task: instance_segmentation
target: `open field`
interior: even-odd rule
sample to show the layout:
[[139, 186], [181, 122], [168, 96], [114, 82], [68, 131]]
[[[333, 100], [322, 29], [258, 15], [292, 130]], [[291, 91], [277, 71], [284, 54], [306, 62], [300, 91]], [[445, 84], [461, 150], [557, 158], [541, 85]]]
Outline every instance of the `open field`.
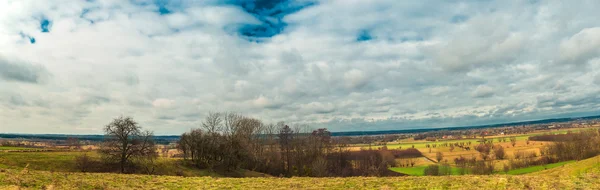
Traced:
[[558, 167], [563, 166], [567, 164], [575, 162], [576, 161], [566, 161], [562, 162], [555, 163], [539, 166], [534, 166], [512, 170], [508, 171], [506, 174], [514, 175], [518, 175], [523, 174], [535, 172]]
[[[396, 149], [400, 148], [404, 149], [413, 147], [419, 149], [426, 148], [426, 145], [438, 145], [446, 143], [459, 143], [463, 142], [466, 143], [470, 142], [473, 144], [477, 144], [482, 138], [470, 139], [439, 140], [434, 142], [422, 140], [417, 141], [411, 140], [406, 140], [398, 142], [393, 143], [389, 143], [386, 145], [388, 149]], [[593, 127], [591, 128], [582, 128], [570, 129], [552, 130], [538, 131], [531, 133], [519, 135], [493, 136], [486, 137], [487, 140], [491, 140], [496, 143], [499, 142], [499, 139], [506, 138], [507, 141], [511, 137], [516, 137], [517, 141], [525, 141], [531, 136], [546, 134], [564, 134], [569, 131], [574, 132], [578, 132], [583, 130], [596, 129], [598, 127]], [[355, 144], [349, 148], [352, 150], [359, 150], [362, 148], [370, 148], [375, 149], [383, 147], [382, 145]]]
[[[0, 167], [11, 168], [23, 168], [28, 165], [30, 169], [38, 170], [51, 171], [72, 172], [76, 171], [74, 161], [75, 157], [84, 153], [80, 152], [6, 152], [4, 153], [0, 153]], [[97, 156], [96, 152], [90, 152], [89, 155], [98, 157]]]
[[[575, 162], [576, 161], [563, 161], [565, 162], [561, 162], [550, 164], [539, 166], [534, 166], [523, 168], [516, 169], [508, 171], [507, 173], [501, 172], [497, 172], [498, 174], [519, 175], [536, 172], [554, 168], [563, 166], [567, 164]], [[391, 170], [400, 173], [406, 174], [412, 176], [424, 176], [424, 171], [427, 166], [421, 165], [422, 166], [410, 167], [394, 167], [389, 169]], [[455, 167], [451, 167], [451, 175], [461, 175], [460, 170], [460, 169]]]
[[10, 169], [0, 170], [0, 189], [15, 189], [22, 188], [39, 189], [43, 188], [50, 189], [596, 189], [600, 188], [598, 180], [600, 173], [600, 157], [595, 157], [586, 160], [570, 163], [565, 166], [530, 174], [513, 176], [509, 175], [474, 176], [473, 175], [432, 177], [431, 176], [385, 177], [315, 178], [296, 177], [292, 178], [228, 178], [194, 177], [159, 176], [141, 175], [104, 174], [96, 173], [71, 173]]
[[[418, 166], [416, 167], [394, 167], [389, 169], [391, 170], [400, 173], [406, 174], [412, 176], [423, 176], [424, 174], [425, 168], [428, 166]], [[455, 167], [451, 167], [451, 174], [454, 175], [460, 175], [460, 169]]]
[[34, 148], [22, 147], [18, 147], [4, 146], [0, 146], [0, 151], [9, 150], [36, 150], [40, 148]]
[[[0, 153], [0, 168], [9, 169], [17, 169], [26, 167], [31, 170], [35, 170], [57, 172], [79, 172], [75, 165], [75, 157], [81, 155], [86, 154], [91, 157], [97, 159], [101, 159], [97, 152], [93, 151], [89, 152], [67, 151], [65, 152], [10, 152]], [[201, 170], [181, 164], [180, 159], [160, 158], [157, 161], [156, 174], [165, 175], [179, 175], [178, 174], [186, 176], [221, 176], [219, 174], [205, 170]], [[260, 176], [249, 172], [244, 171], [239, 174], [233, 174], [231, 175], [252, 176]]]

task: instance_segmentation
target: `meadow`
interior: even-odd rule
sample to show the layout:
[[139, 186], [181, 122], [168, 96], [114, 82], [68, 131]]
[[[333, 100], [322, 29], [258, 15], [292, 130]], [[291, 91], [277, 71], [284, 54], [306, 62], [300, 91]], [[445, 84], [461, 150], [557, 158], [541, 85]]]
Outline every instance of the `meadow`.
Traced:
[[8, 151], [25, 150], [38, 150], [38, 148], [21, 147], [4, 146], [0, 146], [0, 151]]
[[523, 168], [516, 169], [506, 172], [506, 174], [513, 175], [518, 175], [536, 172], [563, 166], [567, 164], [575, 162], [574, 160], [570, 161], [567, 161], [549, 164], [543, 165], [534, 166]]
[[524, 175], [500, 175], [478, 176], [471, 175], [434, 177], [430, 176], [384, 177], [316, 178], [300, 177], [284, 178], [267, 177], [255, 178], [230, 178], [166, 176], [89, 173], [54, 172], [23, 169], [0, 169], [0, 189], [596, 189], [600, 188], [598, 181], [600, 174], [600, 156], [572, 163], [568, 163], [564, 166]]
[[[75, 159], [77, 157], [85, 154], [94, 159], [100, 159], [100, 155], [94, 151], [87, 152], [81, 151], [63, 151], [59, 152], [10, 152], [0, 153], [0, 168], [7, 169], [21, 169], [26, 167], [30, 170], [34, 170], [56, 172], [79, 172], [79, 168], [76, 168]], [[180, 159], [164, 158], [159, 158], [157, 161], [157, 165], [155, 174], [162, 175], [207, 176], [221, 177], [221, 175], [217, 173], [198, 169], [183, 164]], [[250, 172], [241, 171], [240, 174], [230, 174], [242, 176], [249, 175], [261, 176]]]
[[[575, 162], [574, 160], [570, 161], [567, 161], [549, 164], [543, 165], [533, 166], [529, 167], [510, 170], [507, 172], [499, 171], [495, 173], [499, 174], [519, 175], [531, 173], [545, 170], [563, 166], [567, 164]], [[389, 169], [399, 173], [406, 174], [412, 176], [424, 176], [424, 172], [427, 167], [428, 166], [422, 165], [421, 166], [411, 167], [393, 167]], [[460, 172], [460, 168], [455, 167], [451, 167], [451, 175], [462, 175]]]
[[[400, 173], [406, 174], [412, 176], [424, 176], [424, 172], [427, 167], [428, 166], [417, 166], [415, 167], [393, 167], [389, 169], [391, 170]], [[455, 167], [451, 167], [451, 175], [461, 175], [460, 170], [460, 168]]]

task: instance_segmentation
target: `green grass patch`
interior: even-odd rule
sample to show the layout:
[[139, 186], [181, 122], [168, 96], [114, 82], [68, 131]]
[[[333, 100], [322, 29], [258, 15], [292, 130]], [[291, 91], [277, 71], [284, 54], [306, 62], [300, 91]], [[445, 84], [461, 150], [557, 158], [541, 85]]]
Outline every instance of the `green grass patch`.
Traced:
[[[395, 172], [396, 172], [409, 175], [412, 176], [424, 176], [425, 167], [426, 168], [428, 167], [426, 166], [417, 166], [415, 167], [396, 167], [388, 168], [391, 170]], [[451, 175], [460, 175], [460, 168], [455, 167], [451, 167]]]
[[576, 162], [573, 160], [571, 161], [567, 161], [555, 163], [544, 165], [533, 166], [529, 167], [516, 169], [508, 171], [506, 174], [515, 175], [525, 174], [534, 172], [541, 171], [547, 169], [555, 168], [566, 164]]
[[[58, 171], [67, 172], [76, 171], [74, 160], [77, 155], [84, 154], [81, 152], [6, 152], [4, 153], [0, 153], [0, 166], [10, 168], [23, 168], [29, 164], [29, 169], [49, 171]], [[91, 152], [88, 155], [97, 157], [97, 154]]]
[[389, 169], [395, 172], [396, 172], [413, 176], [422, 176], [424, 175], [424, 171], [427, 166], [419, 166], [415, 167], [393, 167]]

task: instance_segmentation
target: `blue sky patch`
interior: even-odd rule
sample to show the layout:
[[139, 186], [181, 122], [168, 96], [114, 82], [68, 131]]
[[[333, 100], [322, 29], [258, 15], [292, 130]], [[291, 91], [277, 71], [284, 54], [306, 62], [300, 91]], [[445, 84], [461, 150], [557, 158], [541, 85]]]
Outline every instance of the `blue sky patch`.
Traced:
[[283, 18], [288, 15], [296, 12], [310, 6], [315, 5], [315, 2], [294, 2], [290, 0], [233, 0], [226, 3], [241, 7], [246, 12], [252, 15], [261, 22], [261, 24], [255, 25], [244, 25], [240, 26], [237, 32], [243, 36], [251, 38], [269, 38], [279, 34], [289, 25], [283, 21]]
[[46, 33], [50, 32], [51, 22], [51, 21], [45, 18], [43, 18], [40, 22], [40, 24], [41, 32]]
[[27, 39], [28, 40], [30, 44], [34, 44], [36, 43], [36, 39], [33, 37], [29, 35], [22, 32], [20, 32], [19, 35], [23, 38]]
[[356, 41], [360, 42], [364, 41], [368, 41], [373, 39], [373, 38], [369, 31], [365, 30], [362, 30], [358, 35], [356, 39]]

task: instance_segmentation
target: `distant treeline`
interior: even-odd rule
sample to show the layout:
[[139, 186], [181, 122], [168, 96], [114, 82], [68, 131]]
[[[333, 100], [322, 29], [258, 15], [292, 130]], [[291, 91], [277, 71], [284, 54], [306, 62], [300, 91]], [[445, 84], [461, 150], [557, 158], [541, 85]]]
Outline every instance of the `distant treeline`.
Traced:
[[[75, 138], [81, 141], [85, 141], [100, 142], [104, 141], [105, 135], [77, 135], [55, 134], [0, 134], [0, 139], [12, 139], [43, 140], [66, 141], [71, 138]], [[168, 144], [172, 142], [177, 142], [181, 136], [154, 136], [154, 142], [157, 144]]]
[[434, 128], [409, 129], [395, 130], [371, 131], [360, 131], [338, 132], [332, 132], [332, 136], [354, 136], [377, 135], [395, 134], [408, 133], [419, 133], [428, 132], [441, 131], [466, 130], [477, 129], [492, 128], [501, 127], [516, 126], [527, 125], [546, 124], [555, 123], [568, 122], [582, 120], [600, 119], [600, 114], [595, 116], [591, 116], [572, 118], [559, 118], [538, 120], [507, 123], [493, 124], [488, 125], [466, 126], [456, 127]]
[[[348, 136], [361, 136], [384, 135], [410, 133], [419, 133], [441, 131], [466, 130], [502, 127], [526, 125], [545, 124], [576, 121], [583, 120], [600, 119], [600, 115], [572, 118], [559, 118], [538, 120], [496, 124], [471, 126], [436, 128], [407, 129], [395, 130], [362, 131], [331, 132], [331, 136], [335, 137]], [[66, 140], [70, 137], [83, 140], [99, 142], [104, 140], [104, 135], [77, 135], [55, 134], [4, 134], [0, 133], [0, 138], [19, 138], [30, 139], [53, 140]], [[166, 144], [170, 142], [175, 142], [179, 140], [180, 135], [166, 135], [164, 136], [154, 136], [155, 142], [158, 144]]]
[[566, 134], [549, 134], [533, 136], [529, 137], [529, 140], [536, 141], [556, 141], [560, 142], [577, 140], [580, 136], [579, 134], [573, 133], [570, 133]]

